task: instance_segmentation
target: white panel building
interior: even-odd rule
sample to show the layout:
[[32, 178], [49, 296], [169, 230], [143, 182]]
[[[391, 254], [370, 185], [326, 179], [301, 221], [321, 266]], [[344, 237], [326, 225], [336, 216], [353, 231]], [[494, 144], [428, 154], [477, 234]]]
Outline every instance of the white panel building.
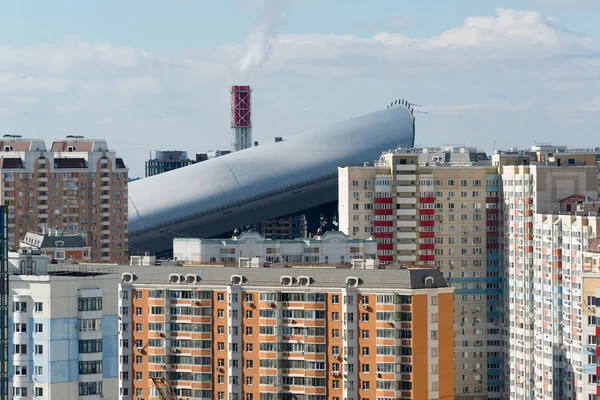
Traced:
[[338, 231], [330, 231], [310, 239], [278, 240], [268, 239], [255, 232], [244, 232], [229, 239], [199, 239], [177, 238], [173, 239], [173, 253], [176, 260], [185, 263], [214, 263], [237, 264], [241, 258], [258, 258], [261, 262], [273, 263], [316, 264], [337, 264], [350, 263], [354, 260], [375, 260], [377, 251], [376, 241], [372, 238], [364, 239], [353, 239]]
[[12, 378], [9, 383], [12, 399], [56, 399], [117, 400], [119, 391], [118, 368], [118, 341], [117, 280], [116, 267], [72, 265], [46, 265], [47, 257], [23, 254], [19, 261], [19, 269], [10, 277], [9, 290], [9, 368]]

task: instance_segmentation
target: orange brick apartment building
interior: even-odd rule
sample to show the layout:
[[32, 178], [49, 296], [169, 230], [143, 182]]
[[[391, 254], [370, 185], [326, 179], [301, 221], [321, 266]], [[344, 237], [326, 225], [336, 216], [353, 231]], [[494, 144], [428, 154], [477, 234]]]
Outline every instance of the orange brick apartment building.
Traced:
[[160, 399], [150, 377], [168, 378], [180, 398], [230, 400], [260, 400], [419, 399], [450, 398], [454, 395], [453, 289], [447, 286], [437, 268], [383, 270], [195, 267], [145, 267], [123, 266], [121, 270], [120, 299], [120, 350], [121, 399], [154, 400]]

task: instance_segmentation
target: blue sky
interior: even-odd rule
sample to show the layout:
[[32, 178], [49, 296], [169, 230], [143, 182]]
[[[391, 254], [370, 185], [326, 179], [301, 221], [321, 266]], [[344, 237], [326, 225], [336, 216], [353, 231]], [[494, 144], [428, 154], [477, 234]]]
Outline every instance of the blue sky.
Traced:
[[600, 6], [596, 0], [530, 0], [497, 2], [478, 0], [412, 2], [380, 0], [143, 0], [90, 2], [58, 0], [47, 2], [24, 0], [4, 3], [0, 16], [0, 123], [4, 132], [52, 140], [72, 133], [104, 138], [124, 157], [134, 176], [143, 174], [143, 162], [151, 150], [177, 148], [192, 153], [229, 146], [228, 85], [251, 83], [254, 88], [254, 137], [263, 142], [385, 107], [391, 100], [403, 97], [421, 105], [428, 114], [417, 116], [417, 142], [422, 145], [469, 144], [483, 148], [525, 146], [542, 141], [579, 146], [597, 145], [600, 109]]

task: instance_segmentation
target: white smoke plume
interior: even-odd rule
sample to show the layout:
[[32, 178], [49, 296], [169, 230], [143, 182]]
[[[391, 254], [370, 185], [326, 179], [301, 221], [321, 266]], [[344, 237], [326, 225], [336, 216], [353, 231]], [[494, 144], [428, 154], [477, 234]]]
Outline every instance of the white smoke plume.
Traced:
[[289, 0], [263, 0], [263, 10], [261, 15], [248, 34], [244, 42], [243, 48], [238, 56], [235, 60], [233, 67], [234, 72], [242, 75], [246, 75], [252, 70], [261, 67], [271, 57], [272, 51], [272, 45], [271, 41], [277, 36], [282, 25], [286, 23], [283, 13], [285, 7]]

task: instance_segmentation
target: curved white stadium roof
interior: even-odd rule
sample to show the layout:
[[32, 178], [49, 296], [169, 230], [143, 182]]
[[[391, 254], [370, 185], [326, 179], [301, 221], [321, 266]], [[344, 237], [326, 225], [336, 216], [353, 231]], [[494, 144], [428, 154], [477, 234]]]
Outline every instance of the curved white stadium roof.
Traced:
[[314, 207], [337, 199], [337, 169], [339, 165], [377, 160], [383, 151], [399, 147], [412, 147], [414, 143], [413, 115], [403, 104], [386, 109], [334, 124], [328, 127], [288, 137], [282, 142], [265, 144], [129, 183], [129, 240], [132, 252], [141, 251], [159, 252], [172, 248], [172, 237], [210, 237], [247, 225]]

